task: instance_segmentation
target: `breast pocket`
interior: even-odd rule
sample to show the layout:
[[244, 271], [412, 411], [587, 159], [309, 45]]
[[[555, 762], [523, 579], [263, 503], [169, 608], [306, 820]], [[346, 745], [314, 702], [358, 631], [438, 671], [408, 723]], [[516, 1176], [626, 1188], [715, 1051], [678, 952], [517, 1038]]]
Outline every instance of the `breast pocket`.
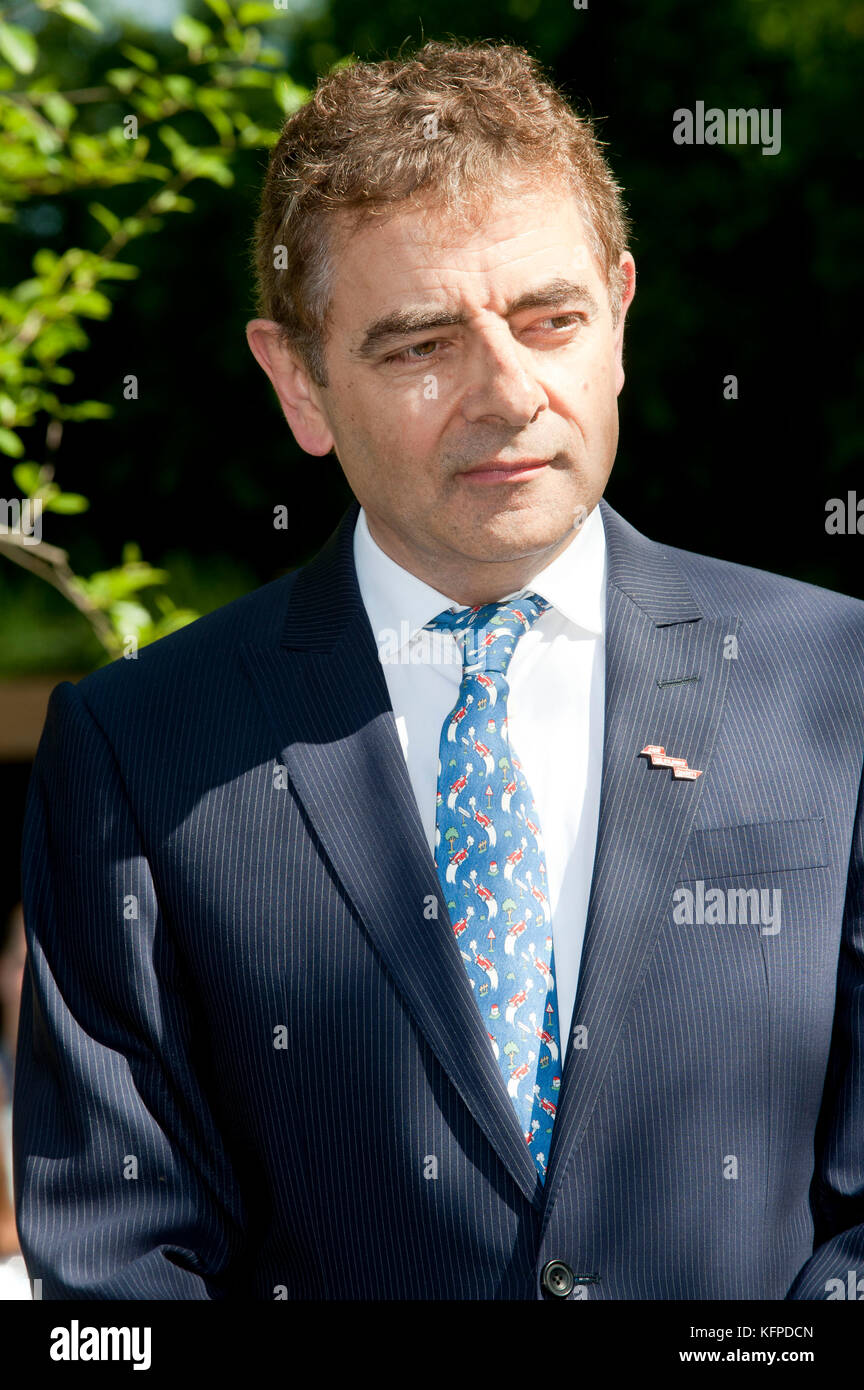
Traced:
[[794, 820], [765, 822], [713, 828], [697, 828], [692, 831], [682, 859], [678, 878], [680, 882], [703, 879], [748, 878], [783, 871], [823, 867], [828, 864], [827, 837], [824, 819], [819, 816]]
[[828, 865], [827, 833], [823, 817], [694, 829], [682, 856], [674, 898], [673, 922], [713, 926], [750, 926], [758, 929], [761, 937], [778, 937], [784, 917], [787, 924], [805, 925], [822, 919], [824, 884], [818, 884], [808, 872]]

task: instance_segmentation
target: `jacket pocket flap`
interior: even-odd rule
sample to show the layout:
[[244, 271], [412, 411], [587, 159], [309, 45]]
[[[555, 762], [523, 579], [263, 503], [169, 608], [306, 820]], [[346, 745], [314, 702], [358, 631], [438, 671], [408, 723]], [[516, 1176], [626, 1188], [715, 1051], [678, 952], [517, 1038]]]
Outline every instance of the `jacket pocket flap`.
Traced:
[[763, 874], [767, 872], [822, 867], [828, 864], [826, 827], [823, 817], [747, 824], [710, 829], [696, 828], [692, 832], [682, 858], [679, 880], [727, 878]]

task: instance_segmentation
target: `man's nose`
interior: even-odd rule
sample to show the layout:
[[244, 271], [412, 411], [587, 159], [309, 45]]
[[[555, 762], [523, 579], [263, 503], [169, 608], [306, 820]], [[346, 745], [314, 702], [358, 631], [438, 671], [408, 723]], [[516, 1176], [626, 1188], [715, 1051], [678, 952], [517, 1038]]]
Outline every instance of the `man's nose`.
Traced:
[[467, 421], [477, 422], [485, 418], [495, 419], [516, 427], [529, 423], [548, 403], [545, 391], [533, 374], [528, 352], [513, 337], [508, 328], [504, 327], [496, 332], [489, 332], [475, 338], [466, 366], [462, 411]]

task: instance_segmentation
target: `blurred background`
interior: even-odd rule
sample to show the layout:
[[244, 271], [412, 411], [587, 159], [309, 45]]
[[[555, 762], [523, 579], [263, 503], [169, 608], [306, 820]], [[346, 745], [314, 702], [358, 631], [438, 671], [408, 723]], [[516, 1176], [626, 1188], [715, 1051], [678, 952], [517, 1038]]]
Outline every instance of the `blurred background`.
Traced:
[[[27, 779], [51, 688], [122, 653], [125, 633], [144, 643], [305, 562], [329, 535], [351, 497], [336, 461], [299, 452], [243, 335], [254, 309], [249, 243], [269, 146], [318, 75], [345, 61], [382, 58], [431, 38], [508, 38], [534, 52], [580, 111], [594, 118], [633, 218], [638, 291], [627, 322], [619, 452], [606, 496], [627, 519], [652, 538], [864, 597], [862, 351], [855, 318], [862, 290], [862, 0], [604, 0], [439, 1], [421, 14], [414, 0], [274, 0], [264, 4], [227, 0], [45, 0], [0, 8], [0, 786], [5, 818], [0, 848], [0, 949], [5, 953], [2, 1034], [7, 1054], [19, 961], [20, 824]], [[673, 142], [673, 111], [707, 107], [780, 110], [781, 149], [765, 155], [759, 145], [684, 145]], [[14, 502], [40, 507], [41, 538], [15, 533]], [[838, 534], [827, 522], [832, 499], [843, 499], [846, 519]], [[278, 506], [287, 507], [287, 526], [273, 526]]]

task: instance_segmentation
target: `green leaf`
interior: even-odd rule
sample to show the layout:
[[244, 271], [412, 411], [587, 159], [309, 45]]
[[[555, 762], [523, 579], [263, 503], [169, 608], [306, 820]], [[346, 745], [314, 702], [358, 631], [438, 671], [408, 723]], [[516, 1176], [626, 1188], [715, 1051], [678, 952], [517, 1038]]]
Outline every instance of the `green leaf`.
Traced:
[[73, 290], [62, 296], [60, 303], [63, 308], [71, 312], [86, 317], [105, 318], [110, 315], [112, 305], [110, 299], [98, 291], [92, 289], [88, 290]]
[[155, 569], [145, 562], [140, 562], [107, 571], [94, 573], [88, 580], [82, 581], [86, 586], [86, 591], [92, 601], [100, 606], [105, 607], [134, 595], [143, 588], [163, 585], [169, 577], [166, 571]]
[[60, 406], [61, 418], [71, 421], [82, 421], [90, 419], [98, 419], [111, 418], [113, 414], [113, 407], [105, 402], [87, 400], [68, 405]]
[[229, 116], [223, 111], [208, 104], [204, 112], [206, 119], [210, 122], [223, 144], [233, 145], [234, 141], [234, 126]]
[[81, 0], [57, 0], [52, 8], [71, 21], [93, 32], [101, 32], [103, 28], [101, 21], [87, 9]]
[[158, 213], [173, 211], [194, 212], [195, 205], [193, 200], [183, 196], [170, 189], [165, 189], [154, 197], [152, 205], [154, 211]]
[[76, 320], [68, 318], [61, 321], [46, 325], [32, 344], [32, 353], [38, 363], [52, 363], [62, 356], [72, 351], [83, 350], [89, 345], [89, 339]]
[[38, 47], [33, 34], [25, 28], [0, 21], [0, 53], [14, 70], [25, 75], [32, 72], [38, 56]]
[[191, 105], [196, 95], [196, 88], [194, 83], [186, 74], [168, 74], [163, 78], [164, 90], [180, 105]]
[[62, 492], [47, 499], [44, 504], [44, 510], [69, 515], [82, 513], [88, 509], [90, 505], [89, 500], [81, 494], [66, 492]]
[[12, 457], [20, 457], [24, 452], [24, 446], [18, 435], [8, 428], [0, 426], [0, 451]]
[[24, 304], [29, 303], [42, 297], [44, 293], [44, 287], [42, 279], [37, 277], [22, 281], [13, 289], [13, 298], [19, 303]]
[[271, 22], [277, 17], [272, 4], [256, 3], [251, 1], [241, 4], [237, 12], [237, 20], [241, 26], [253, 25], [263, 23]]
[[155, 55], [130, 44], [122, 44], [119, 51], [138, 67], [145, 71], [152, 72], [158, 68], [158, 61]]
[[139, 81], [141, 74], [136, 68], [129, 69], [111, 69], [105, 72], [106, 80], [124, 94], [129, 94]]
[[182, 14], [177, 17], [172, 25], [172, 35], [181, 43], [189, 49], [198, 50], [202, 48], [213, 39], [213, 32], [208, 26], [186, 14]]
[[32, 497], [39, 489], [42, 470], [40, 466], [33, 462], [27, 462], [16, 465], [12, 470], [12, 477], [20, 491], [27, 497]]
[[116, 632], [123, 637], [130, 635], [139, 635], [142, 630], [149, 628], [152, 622], [151, 616], [147, 609], [141, 605], [130, 601], [120, 600], [110, 605], [109, 613]]
[[55, 92], [46, 94], [42, 100], [42, 108], [50, 121], [63, 130], [68, 130], [75, 118], [75, 107], [60, 94]]
[[168, 124], [164, 124], [160, 127], [159, 134], [166, 147], [171, 151], [172, 161], [175, 167], [179, 170], [183, 169], [196, 154], [194, 147], [184, 140], [180, 133]]
[[113, 211], [98, 203], [95, 202], [88, 205], [88, 210], [91, 214], [104, 228], [109, 234], [109, 236], [114, 236], [120, 226], [120, 219]]
[[220, 68], [213, 74], [223, 80], [230, 80], [232, 86], [241, 87], [251, 87], [270, 88], [273, 81], [272, 73], [256, 68], [242, 67], [244, 68]]
[[219, 156], [199, 153], [184, 166], [193, 177], [210, 179], [223, 187], [229, 187], [233, 185], [234, 175], [225, 160]]
[[152, 640], [157, 640], [197, 620], [200, 615], [197, 611], [188, 609], [173, 609], [154, 625]]
[[[233, 24], [225, 27], [225, 38], [230, 49], [237, 54], [244, 54], [247, 50], [249, 44], [250, 34], [247, 30], [246, 34]], [[257, 31], [252, 31], [253, 34], [257, 34]]]
[[32, 261], [33, 267], [38, 276], [45, 277], [50, 276], [58, 264], [58, 257], [56, 253], [49, 248], [40, 248], [35, 254]]
[[296, 83], [288, 76], [280, 76], [274, 84], [274, 97], [286, 115], [291, 115], [304, 105], [309, 95], [307, 89]]
[[212, 12], [224, 23], [230, 23], [232, 19], [232, 15], [231, 10], [226, 0], [205, 0], [205, 2]]
[[108, 261], [99, 270], [99, 279], [106, 279], [130, 280], [137, 277], [140, 273], [140, 267], [126, 263]]
[[122, 226], [124, 238], [131, 240], [143, 234], [147, 229], [147, 224], [145, 219], [139, 218], [134, 216], [123, 219]]

